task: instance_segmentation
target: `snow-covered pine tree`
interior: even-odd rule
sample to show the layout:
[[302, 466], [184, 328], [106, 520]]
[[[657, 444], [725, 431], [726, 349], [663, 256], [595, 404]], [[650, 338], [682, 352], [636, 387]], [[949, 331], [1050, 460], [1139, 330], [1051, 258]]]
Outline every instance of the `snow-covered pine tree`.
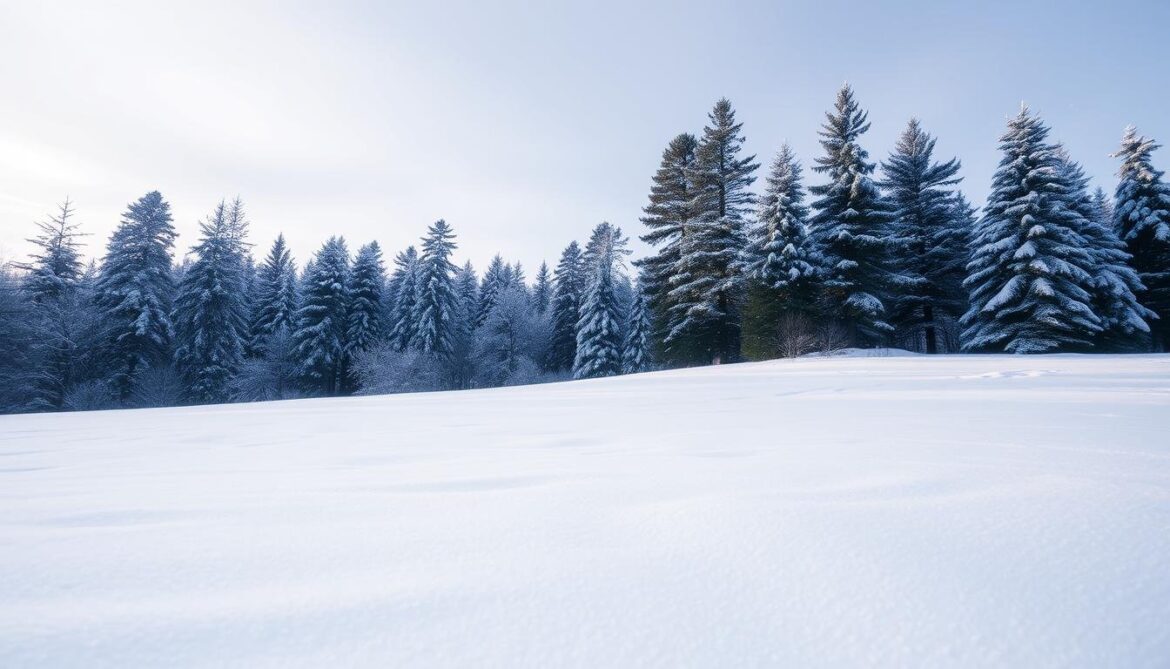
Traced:
[[640, 282], [634, 288], [632, 301], [626, 317], [625, 331], [622, 354], [622, 373], [626, 374], [642, 372], [650, 368], [652, 354], [650, 347], [651, 321], [646, 297]]
[[611, 376], [621, 374], [625, 315], [620, 304], [616, 286], [620, 278], [624, 256], [628, 255], [627, 240], [618, 227], [604, 222], [595, 227], [586, 251], [586, 266], [589, 273], [588, 286], [581, 303], [579, 319], [576, 330], [576, 355], [573, 366], [573, 376], [577, 379]]
[[868, 162], [868, 154], [857, 141], [870, 127], [866, 112], [860, 108], [849, 85], [845, 84], [837, 94], [834, 111], [826, 113], [826, 121], [819, 133], [826, 156], [817, 159], [814, 171], [828, 175], [829, 183], [811, 187], [809, 192], [819, 197], [812, 205], [814, 213], [810, 223], [817, 246], [824, 255], [825, 271], [821, 293], [825, 315], [841, 324], [849, 332], [850, 344], [856, 346], [874, 345], [884, 341], [893, 330], [886, 318], [888, 295], [897, 288], [898, 277], [890, 271], [889, 263], [894, 241], [890, 236], [891, 209], [871, 177], [875, 164]]
[[918, 120], [912, 118], [898, 140], [888, 160], [882, 164], [884, 179], [881, 184], [893, 209], [892, 238], [897, 240], [898, 248], [892, 257], [891, 268], [899, 278], [899, 288], [888, 301], [888, 322], [894, 327], [895, 339], [903, 347], [926, 353], [958, 351], [958, 320], [967, 311], [967, 295], [961, 283], [965, 280], [970, 229], [964, 227], [967, 218], [956, 218], [955, 200], [958, 192], [960, 162], [956, 159], [939, 163], [933, 157], [936, 139], [923, 130]]
[[521, 263], [518, 261], [507, 266], [507, 284], [520, 290], [527, 296], [529, 294], [526, 277], [524, 270]]
[[170, 315], [174, 287], [171, 263], [173, 245], [176, 236], [169, 205], [158, 191], [152, 191], [130, 205], [110, 239], [97, 282], [95, 299], [106, 335], [106, 377], [119, 400], [129, 399], [140, 374], [152, 366], [167, 361], [174, 332]]
[[539, 316], [543, 316], [547, 313], [552, 297], [553, 288], [551, 274], [546, 262], [542, 261], [537, 274], [534, 287], [531, 292], [533, 307], [536, 312]]
[[714, 105], [687, 177], [693, 185], [691, 207], [694, 216], [680, 242], [678, 260], [669, 272], [670, 282], [667, 332], [665, 342], [669, 358], [676, 361], [689, 360], [716, 363], [731, 361], [740, 356], [741, 325], [739, 301], [743, 278], [739, 260], [746, 245], [745, 217], [756, 196], [749, 190], [759, 166], [754, 155], [738, 158], [744, 139], [729, 100], [721, 99]]
[[348, 322], [350, 266], [348, 249], [343, 238], [332, 237], [317, 251], [302, 280], [301, 295], [302, 305], [297, 313], [297, 324], [293, 339], [301, 381], [306, 391], [311, 394], [335, 395], [343, 392], [347, 373], [346, 339]]
[[478, 307], [478, 279], [471, 262], [467, 261], [457, 272], [454, 281], [457, 304], [457, 316], [454, 323], [455, 329], [454, 348], [450, 364], [452, 381], [455, 388], [470, 388], [475, 372], [474, 356], [475, 342], [475, 319]]
[[[660, 165], [652, 179], [649, 203], [643, 210], [641, 221], [650, 231], [640, 237], [642, 241], [657, 248], [653, 254], [634, 262], [640, 268], [643, 285], [653, 325], [653, 340], [657, 346], [664, 341], [669, 331], [668, 313], [673, 302], [668, 295], [671, 288], [670, 279], [678, 267], [682, 241], [693, 218], [694, 194], [691, 179], [698, 142], [693, 134], [683, 133], [672, 139], [663, 153]], [[671, 358], [668, 351], [660, 350], [664, 357]]]
[[368, 350], [385, 339], [387, 335], [382, 306], [382, 294], [385, 278], [381, 247], [374, 241], [360, 247], [351, 269], [350, 294], [347, 333], [348, 354], [352, 355]]
[[1125, 130], [1120, 149], [1112, 156], [1122, 158], [1114, 204], [1114, 227], [1132, 258], [1132, 264], [1145, 288], [1137, 294], [1140, 303], [1156, 314], [1157, 318], [1151, 320], [1152, 349], [1156, 351], [1170, 351], [1170, 185], [1162, 181], [1163, 172], [1154, 168], [1151, 157], [1152, 152], [1160, 147], [1154, 140], [1138, 135], [1136, 128], [1130, 126]]
[[77, 293], [84, 269], [80, 257], [81, 237], [70, 200], [66, 198], [56, 214], [37, 224], [41, 234], [29, 241], [37, 248], [29, 262], [15, 265], [24, 271], [23, 290], [31, 303], [27, 325], [33, 333], [29, 348], [31, 408], [41, 410], [54, 410], [62, 407], [66, 393], [76, 380], [84, 351], [81, 342], [88, 335], [81, 328], [93, 329], [95, 325], [84, 297]]
[[546, 364], [547, 369], [556, 372], [564, 372], [572, 368], [577, 352], [576, 329], [580, 316], [580, 308], [585, 286], [585, 270], [579, 244], [574, 240], [562, 252], [556, 271], [551, 317], [551, 339]]
[[1081, 217], [1080, 233], [1094, 259], [1091, 280], [1093, 297], [1091, 305], [1103, 328], [1094, 341], [1094, 350], [1119, 352], [1149, 350], [1149, 327], [1146, 319], [1153, 319], [1154, 315], [1139, 303], [1135, 295], [1143, 289], [1137, 273], [1129, 264], [1131, 258], [1112, 226], [1112, 216], [1103, 190], [1092, 196], [1088, 188], [1090, 181], [1079, 164], [1072, 160], [1066, 151], [1062, 149], [1058, 151], [1061, 162], [1061, 176], [1067, 192], [1067, 206]]
[[25, 272], [24, 289], [35, 303], [56, 299], [72, 291], [81, 277], [83, 268], [79, 249], [81, 245], [79, 238], [83, 235], [78, 231], [79, 224], [71, 218], [76, 213], [67, 197], [59, 206], [59, 211], [47, 220], [36, 224], [40, 231], [38, 236], [28, 240], [39, 249], [32, 254], [30, 262], [16, 265]]
[[1045, 142], [1050, 131], [1039, 118], [1023, 106], [999, 141], [1003, 156], [992, 180], [992, 190], [974, 234], [972, 256], [964, 284], [970, 294], [970, 310], [961, 318], [963, 347], [967, 351], [1004, 351], [1016, 354], [1088, 349], [1103, 327], [1092, 307], [1092, 277], [1097, 262], [1080, 233], [1084, 220], [1068, 206], [1069, 189], [1064, 181], [1059, 147]]
[[246, 222], [239, 198], [232, 203], [221, 201], [210, 216], [200, 223], [201, 239], [191, 250], [196, 256], [184, 275], [177, 292], [172, 315], [175, 333], [175, 368], [183, 382], [185, 399], [195, 403], [219, 403], [231, 400], [231, 384], [241, 364], [248, 327], [245, 288]]
[[415, 247], [410, 246], [395, 258], [396, 268], [390, 282], [393, 293], [387, 321], [390, 328], [388, 340], [397, 351], [404, 351], [411, 347], [417, 333], [417, 328], [414, 319], [414, 308], [418, 298], [419, 284], [419, 259]]
[[781, 321], [786, 317], [803, 319], [811, 326], [816, 310], [816, 294], [823, 260], [810, 237], [808, 227], [808, 210], [804, 203], [805, 194], [802, 182], [802, 168], [788, 144], [784, 144], [772, 164], [760, 202], [759, 221], [752, 231], [743, 262], [749, 281], [743, 320], [743, 352], [749, 359], [769, 359], [777, 356]]
[[459, 314], [459, 302], [454, 283], [456, 268], [449, 259], [456, 246], [453, 230], [444, 220], [440, 219], [430, 226], [422, 244], [423, 249], [420, 261], [418, 300], [415, 305], [414, 319], [417, 330], [414, 346], [419, 352], [436, 355], [444, 363], [449, 363], [455, 347], [456, 319]]
[[487, 316], [495, 305], [499, 292], [511, 282], [510, 276], [511, 272], [509, 266], [505, 264], [501, 256], [497, 254], [491, 261], [482, 279], [479, 292], [479, 303], [477, 309], [476, 326], [482, 325]]
[[297, 308], [297, 280], [294, 264], [284, 238], [281, 233], [273, 244], [267, 256], [257, 270], [250, 328], [250, 352], [253, 357], [263, 357], [266, 353], [266, 339], [279, 329], [292, 329]]

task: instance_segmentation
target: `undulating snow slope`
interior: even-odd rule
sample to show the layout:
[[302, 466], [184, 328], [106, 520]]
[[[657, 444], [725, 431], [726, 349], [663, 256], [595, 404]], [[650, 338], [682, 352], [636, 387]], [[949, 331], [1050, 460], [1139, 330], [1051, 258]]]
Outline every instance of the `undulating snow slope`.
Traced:
[[0, 667], [289, 666], [889, 666], [1154, 667], [1170, 663], [1170, 356], [964, 357], [820, 358], [670, 372], [607, 380], [486, 391], [161, 410], [0, 417]]

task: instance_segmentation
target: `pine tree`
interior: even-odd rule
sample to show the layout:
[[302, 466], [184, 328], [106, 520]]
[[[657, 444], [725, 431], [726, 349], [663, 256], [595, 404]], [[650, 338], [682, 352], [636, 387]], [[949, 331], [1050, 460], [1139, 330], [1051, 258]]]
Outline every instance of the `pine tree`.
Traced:
[[870, 127], [866, 112], [861, 109], [850, 86], [846, 83], [838, 93], [834, 111], [826, 113], [826, 122], [819, 133], [826, 156], [818, 158], [814, 171], [828, 175], [829, 183], [810, 188], [811, 193], [819, 197], [812, 205], [815, 213], [810, 222], [817, 244], [825, 258], [825, 274], [822, 286], [823, 305], [828, 315], [848, 330], [852, 345], [870, 345], [880, 343], [893, 329], [886, 320], [886, 295], [897, 287], [898, 279], [890, 270], [888, 263], [894, 242], [888, 237], [892, 209], [882, 197], [871, 176], [875, 166], [868, 161], [868, 154], [857, 141]]
[[481, 325], [495, 305], [500, 291], [505, 287], [512, 283], [511, 274], [511, 268], [505, 264], [501, 257], [497, 254], [490, 263], [482, 279], [479, 292], [479, 302], [476, 320], [476, 326]]
[[417, 334], [417, 328], [414, 318], [414, 313], [419, 291], [419, 260], [415, 247], [411, 246], [395, 258], [396, 269], [391, 279], [393, 297], [387, 321], [390, 325], [389, 340], [392, 346], [399, 351], [404, 351], [410, 348]]
[[36, 238], [27, 240], [40, 249], [32, 255], [32, 261], [17, 266], [25, 271], [24, 289], [36, 303], [59, 298], [73, 290], [81, 276], [83, 268], [79, 252], [81, 234], [78, 229], [79, 224], [71, 219], [75, 212], [67, 197], [60, 206], [57, 214], [49, 217], [48, 221], [36, 223], [41, 232]]
[[1000, 138], [1003, 157], [993, 178], [992, 190], [974, 235], [972, 256], [964, 286], [969, 290], [971, 307], [963, 318], [963, 349], [973, 351], [999, 351], [1029, 353], [1088, 349], [1103, 326], [1092, 308], [1092, 275], [1097, 263], [1080, 233], [1084, 220], [1069, 207], [1069, 190], [1063, 174], [1059, 148], [1045, 142], [1050, 130], [1025, 107], [1009, 122], [1007, 132]]
[[1079, 232], [1085, 240], [1087, 249], [1093, 257], [1093, 269], [1091, 273], [1092, 299], [1091, 305], [1095, 314], [1101, 319], [1102, 330], [1094, 341], [1094, 349], [1102, 351], [1129, 351], [1148, 350], [1150, 329], [1146, 319], [1154, 319], [1154, 314], [1140, 304], [1135, 296], [1143, 287], [1136, 272], [1129, 264], [1131, 258], [1112, 226], [1112, 216], [1106, 196], [1101, 190], [1091, 196], [1088, 187], [1090, 181], [1079, 164], [1072, 160], [1064, 149], [1057, 151], [1061, 162], [1062, 185], [1067, 189], [1068, 207], [1081, 218]]
[[1157, 317], [1151, 320], [1152, 348], [1156, 351], [1170, 351], [1170, 184], [1162, 182], [1163, 172], [1153, 168], [1151, 153], [1161, 147], [1150, 139], [1138, 135], [1136, 129], [1131, 126], [1126, 129], [1120, 148], [1113, 156], [1122, 159], [1114, 206], [1114, 227], [1132, 258], [1132, 265], [1136, 270], [1144, 287], [1137, 296], [1141, 304], [1153, 312]]
[[542, 261], [537, 274], [535, 284], [532, 291], [532, 297], [533, 307], [538, 315], [542, 316], [546, 314], [549, 308], [552, 297], [553, 288], [551, 274], [546, 262]]
[[174, 332], [170, 316], [174, 288], [171, 264], [173, 244], [176, 236], [169, 205], [158, 191], [152, 191], [129, 206], [119, 226], [111, 236], [96, 286], [95, 298], [107, 337], [106, 343], [108, 378], [117, 397], [124, 401], [128, 399], [140, 374], [153, 365], [167, 361]]
[[29, 241], [39, 249], [31, 255], [31, 262], [15, 265], [24, 271], [23, 289], [30, 303], [25, 325], [33, 332], [27, 359], [31, 365], [29, 383], [32, 396], [30, 408], [41, 410], [54, 410], [62, 407], [66, 393], [76, 380], [82, 352], [80, 342], [85, 335], [82, 329], [96, 326], [88, 316], [87, 306], [78, 294], [78, 286], [82, 278], [83, 266], [81, 261], [78, 223], [71, 219], [75, 212], [67, 197], [55, 215], [37, 225], [42, 233]]
[[618, 228], [604, 221], [595, 228], [587, 249], [589, 278], [588, 287], [580, 305], [580, 316], [576, 329], [576, 355], [573, 366], [573, 377], [579, 379], [618, 375], [622, 372], [622, 357], [624, 337], [623, 326], [624, 315], [616, 292], [617, 273], [621, 271], [622, 257], [628, 253], [625, 247], [627, 241]]
[[306, 269], [301, 288], [302, 305], [297, 314], [297, 328], [293, 336], [296, 358], [305, 390], [312, 394], [336, 395], [343, 392], [347, 374], [347, 317], [349, 309], [349, 254], [343, 238], [332, 237], [323, 246]]
[[454, 350], [450, 364], [454, 388], [470, 388], [475, 372], [474, 356], [475, 342], [475, 319], [478, 307], [478, 280], [471, 262], [467, 261], [457, 273], [454, 281], [457, 300], [457, 315], [454, 322], [455, 330]]
[[382, 293], [385, 280], [385, 273], [380, 245], [375, 241], [361, 247], [356, 256], [351, 270], [350, 295], [347, 332], [348, 351], [350, 355], [370, 349], [386, 337], [386, 328], [383, 320]]
[[676, 302], [670, 299], [671, 278], [679, 267], [681, 246], [694, 217], [694, 188], [691, 180], [699, 141], [690, 133], [682, 133], [673, 138], [664, 151], [660, 165], [653, 178], [648, 204], [643, 210], [641, 221], [650, 231], [640, 237], [642, 241], [658, 248], [655, 253], [634, 263], [641, 271], [643, 285], [654, 325], [653, 339], [657, 342], [664, 342], [669, 331], [669, 311]]
[[246, 224], [240, 199], [231, 204], [221, 201], [212, 214], [200, 224], [202, 239], [191, 249], [197, 256], [188, 269], [179, 285], [172, 316], [175, 330], [175, 366], [184, 384], [186, 400], [198, 403], [220, 403], [231, 399], [231, 384], [241, 364], [245, 339], [248, 331], [247, 306], [243, 298], [245, 287]]
[[282, 233], [275, 241], [264, 261], [257, 271], [250, 329], [250, 353], [252, 357], [263, 357], [267, 352], [266, 340], [275, 332], [281, 329], [292, 330], [297, 306], [297, 280], [294, 264]]
[[694, 218], [680, 242], [678, 261], [669, 272], [671, 288], [669, 292], [668, 329], [665, 340], [670, 357], [675, 360], [691, 359], [717, 363], [737, 359], [740, 352], [740, 319], [738, 299], [743, 280], [739, 259], [746, 244], [745, 216], [755, 197], [748, 189], [755, 179], [753, 175], [758, 166], [753, 155], [738, 159], [744, 140], [729, 101], [721, 98], [711, 112], [688, 176], [693, 185], [691, 204]]
[[414, 347], [422, 353], [434, 354], [445, 363], [449, 362], [454, 350], [458, 309], [458, 301], [453, 278], [456, 268], [449, 259], [456, 246], [452, 228], [441, 219], [430, 226], [422, 246], [423, 250], [420, 262], [419, 297], [415, 305], [414, 320], [418, 329]]
[[961, 284], [965, 278], [970, 230], [964, 227], [965, 217], [958, 217], [955, 202], [960, 164], [956, 158], [942, 163], [933, 161], [933, 153], [936, 139], [922, 129], [917, 119], [911, 119], [887, 162], [881, 165], [886, 179], [881, 183], [893, 208], [892, 238], [897, 240], [898, 248], [891, 266], [900, 279], [900, 289], [889, 301], [889, 320], [902, 346], [928, 353], [944, 352], [957, 349], [957, 337], [947, 335], [956, 332], [956, 324], [967, 308], [967, 295]]
[[799, 316], [811, 319], [815, 314], [816, 291], [823, 261], [809, 236], [808, 215], [802, 183], [802, 168], [788, 145], [784, 144], [773, 162], [760, 203], [759, 224], [754, 228], [744, 259], [745, 270], [750, 280], [744, 312], [743, 352], [749, 359], [767, 359], [777, 356], [780, 321], [787, 316]]
[[563, 372], [572, 368], [577, 352], [576, 328], [580, 317], [580, 308], [585, 286], [585, 272], [579, 244], [573, 241], [563, 251], [556, 270], [555, 283], [551, 314], [552, 330], [546, 367], [553, 372]]
[[625, 334], [622, 355], [622, 373], [626, 374], [642, 372], [649, 369], [651, 360], [650, 339], [651, 321], [646, 297], [640, 285], [635, 287], [632, 302], [627, 314], [624, 330]]

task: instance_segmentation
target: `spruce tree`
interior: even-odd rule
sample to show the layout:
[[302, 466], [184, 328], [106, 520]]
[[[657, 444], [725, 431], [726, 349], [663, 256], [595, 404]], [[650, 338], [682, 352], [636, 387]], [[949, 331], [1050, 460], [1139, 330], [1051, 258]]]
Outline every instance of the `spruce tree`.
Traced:
[[1138, 302], [1136, 295], [1143, 288], [1136, 271], [1129, 265], [1131, 258], [1112, 226], [1112, 214], [1103, 190], [1091, 195], [1088, 188], [1090, 181], [1079, 164], [1073, 161], [1062, 148], [1058, 153], [1061, 160], [1062, 185], [1067, 189], [1068, 207], [1081, 218], [1080, 232], [1093, 259], [1091, 277], [1092, 309], [1101, 321], [1102, 329], [1093, 343], [1094, 350], [1118, 352], [1148, 350], [1150, 329], [1146, 319], [1153, 319], [1155, 315]]
[[377, 242], [373, 241], [361, 247], [356, 256], [351, 270], [350, 293], [347, 333], [347, 343], [350, 355], [368, 350], [384, 339], [387, 335], [382, 307], [382, 293], [385, 280], [385, 273], [381, 249]]
[[552, 284], [551, 273], [546, 263], [542, 261], [537, 274], [535, 284], [532, 291], [532, 297], [533, 307], [538, 315], [542, 316], [547, 313], [552, 297], [552, 293], [553, 289]]
[[694, 217], [680, 241], [678, 260], [670, 270], [669, 305], [667, 309], [668, 331], [665, 338], [670, 357], [675, 360], [692, 360], [716, 363], [738, 359], [740, 351], [740, 317], [738, 299], [743, 280], [739, 259], [746, 244], [745, 217], [755, 198], [749, 188], [755, 179], [755, 155], [739, 158], [744, 139], [729, 100], [720, 99], [711, 113], [687, 176], [693, 185], [691, 208]]
[[567, 246], [562, 253], [556, 270], [551, 319], [552, 330], [546, 367], [551, 371], [558, 372], [568, 371], [572, 368], [577, 352], [576, 330], [580, 315], [580, 308], [585, 286], [585, 273], [579, 244], [574, 241]]
[[627, 241], [618, 228], [604, 221], [594, 229], [587, 251], [589, 279], [587, 289], [581, 302], [579, 318], [576, 329], [576, 354], [573, 366], [573, 376], [577, 379], [611, 376], [621, 374], [624, 337], [623, 326], [624, 315], [616, 293], [617, 274], [621, 271], [622, 257], [628, 253], [625, 247]]
[[81, 245], [79, 238], [83, 235], [78, 230], [79, 224], [71, 218], [76, 213], [67, 197], [59, 207], [58, 213], [49, 217], [48, 221], [36, 223], [41, 232], [37, 237], [28, 240], [39, 249], [32, 254], [32, 261], [17, 266], [25, 271], [24, 288], [34, 302], [43, 302], [59, 298], [74, 290], [82, 274], [83, 267], [79, 249]]
[[1131, 126], [1126, 129], [1120, 148], [1113, 156], [1122, 159], [1113, 212], [1115, 230], [1126, 246], [1144, 289], [1139, 291], [1137, 296], [1141, 304], [1154, 313], [1157, 318], [1151, 319], [1152, 347], [1154, 351], [1170, 351], [1170, 184], [1162, 182], [1163, 172], [1153, 167], [1151, 153], [1161, 147], [1152, 140], [1137, 134], [1137, 129]]
[[414, 347], [422, 353], [434, 354], [445, 363], [449, 363], [454, 350], [459, 304], [454, 282], [455, 267], [449, 259], [456, 246], [453, 231], [445, 221], [440, 219], [430, 226], [422, 245], [423, 250], [420, 263], [418, 300], [415, 305], [414, 320], [417, 330]]
[[481, 325], [495, 305], [500, 291], [507, 286], [512, 283], [510, 266], [505, 263], [498, 253], [491, 261], [482, 279], [479, 292], [479, 302], [477, 310], [476, 325]]
[[458, 271], [454, 281], [457, 300], [457, 314], [454, 324], [455, 329], [454, 350], [450, 364], [452, 381], [455, 388], [470, 388], [475, 372], [474, 350], [475, 346], [475, 319], [478, 307], [478, 280], [471, 262], [467, 261]]
[[936, 139], [922, 129], [917, 119], [911, 119], [888, 160], [882, 166], [885, 178], [881, 184], [893, 209], [891, 236], [898, 245], [891, 267], [900, 280], [899, 289], [889, 300], [889, 322], [894, 328], [897, 341], [904, 347], [928, 353], [957, 350], [957, 323], [967, 309], [967, 295], [961, 284], [965, 278], [970, 229], [965, 228], [966, 217], [957, 217], [956, 205], [959, 161], [935, 162], [933, 156]]
[[808, 226], [808, 210], [804, 203], [805, 194], [802, 182], [802, 168], [789, 146], [785, 143], [773, 162], [760, 203], [759, 219], [745, 252], [744, 265], [750, 281], [744, 311], [744, 354], [751, 359], [767, 359], [777, 356], [781, 321], [787, 317], [799, 317], [811, 321], [815, 317], [817, 288], [823, 260], [810, 238]]
[[875, 166], [857, 140], [870, 128], [866, 112], [861, 109], [850, 86], [846, 83], [837, 95], [834, 111], [826, 113], [826, 121], [819, 133], [826, 156], [817, 159], [814, 170], [828, 176], [828, 183], [811, 187], [810, 192], [819, 198], [811, 204], [815, 212], [810, 222], [817, 244], [824, 255], [825, 273], [822, 288], [823, 308], [828, 316], [848, 330], [851, 346], [880, 344], [893, 330], [886, 319], [888, 295], [898, 287], [898, 277], [890, 271], [889, 263], [893, 242], [890, 238], [891, 207], [882, 197], [871, 176]]
[[244, 298], [245, 284], [246, 224], [241, 203], [238, 199], [231, 204], [221, 201], [212, 214], [200, 223], [201, 239], [191, 250], [197, 256], [184, 275], [174, 302], [173, 319], [175, 331], [175, 368], [183, 382], [185, 399], [197, 403], [219, 403], [231, 400], [231, 383], [239, 369], [248, 330], [247, 307]]
[[650, 343], [651, 323], [647, 300], [640, 283], [635, 287], [632, 301], [626, 317], [625, 331], [622, 354], [622, 373], [627, 374], [645, 371], [650, 368], [651, 356]]
[[152, 191], [130, 205], [110, 239], [97, 282], [95, 298], [102, 320], [102, 328], [106, 335], [107, 377], [116, 396], [124, 401], [129, 398], [140, 375], [150, 367], [168, 361], [174, 331], [170, 315], [174, 287], [171, 263], [173, 245], [176, 236], [169, 205], [158, 191]]
[[396, 350], [404, 351], [411, 347], [417, 333], [417, 329], [414, 317], [414, 308], [418, 298], [419, 286], [419, 259], [415, 247], [411, 246], [395, 258], [396, 269], [391, 279], [392, 300], [387, 321], [390, 328], [389, 341]]
[[305, 390], [311, 394], [337, 395], [344, 391], [347, 373], [347, 333], [349, 305], [349, 254], [343, 238], [331, 237], [315, 255], [303, 278], [301, 292], [302, 305], [297, 313], [297, 328], [292, 338], [301, 381]]
[[1065, 180], [1059, 147], [1045, 142], [1050, 130], [1025, 107], [1008, 124], [1008, 129], [999, 141], [1003, 156], [992, 180], [992, 190], [974, 234], [972, 256], [964, 286], [969, 290], [971, 307], [963, 317], [963, 349], [971, 351], [1004, 351], [1014, 353], [1034, 353], [1088, 349], [1103, 328], [1092, 308], [1095, 259], [1081, 233], [1083, 218], [1069, 207], [1069, 187]]
[[282, 233], [275, 241], [264, 261], [257, 270], [250, 328], [250, 353], [252, 357], [263, 357], [267, 352], [266, 340], [275, 332], [281, 329], [292, 330], [297, 306], [297, 279], [294, 264]]

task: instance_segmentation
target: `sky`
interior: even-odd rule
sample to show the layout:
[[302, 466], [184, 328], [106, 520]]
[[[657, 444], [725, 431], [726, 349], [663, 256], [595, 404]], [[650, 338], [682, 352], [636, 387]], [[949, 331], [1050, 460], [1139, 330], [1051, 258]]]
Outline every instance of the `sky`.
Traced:
[[[937, 137], [938, 158], [960, 157], [967, 196], [981, 204], [998, 161], [997, 138], [1023, 101], [1040, 114], [1098, 184], [1112, 190], [1117, 164], [1110, 156], [1128, 123], [1147, 136], [1170, 142], [1170, 2], [909, 2], [509, 2], [68, 2], [0, 1], [0, 258], [21, 260], [31, 249], [26, 239], [66, 195], [72, 200], [87, 238], [87, 255], [99, 256], [128, 203], [157, 188], [172, 205], [182, 255], [196, 242], [198, 223], [223, 198], [243, 198], [258, 258], [282, 231], [301, 263], [331, 235], [344, 235], [352, 248], [377, 239], [388, 256], [417, 241], [432, 221], [444, 217], [459, 235], [457, 257], [482, 269], [495, 252], [523, 263], [531, 279], [542, 259], [554, 266], [562, 248], [604, 219], [622, 227], [642, 256], [640, 215], [665, 144], [678, 132], [700, 133], [715, 100], [728, 97], [744, 125], [746, 148], [765, 165], [786, 140], [807, 166], [820, 154], [816, 133], [842, 82], [850, 82], [873, 125], [861, 141], [874, 160], [884, 159], [911, 116]], [[1170, 169], [1170, 148], [1154, 155], [1157, 166]]]

